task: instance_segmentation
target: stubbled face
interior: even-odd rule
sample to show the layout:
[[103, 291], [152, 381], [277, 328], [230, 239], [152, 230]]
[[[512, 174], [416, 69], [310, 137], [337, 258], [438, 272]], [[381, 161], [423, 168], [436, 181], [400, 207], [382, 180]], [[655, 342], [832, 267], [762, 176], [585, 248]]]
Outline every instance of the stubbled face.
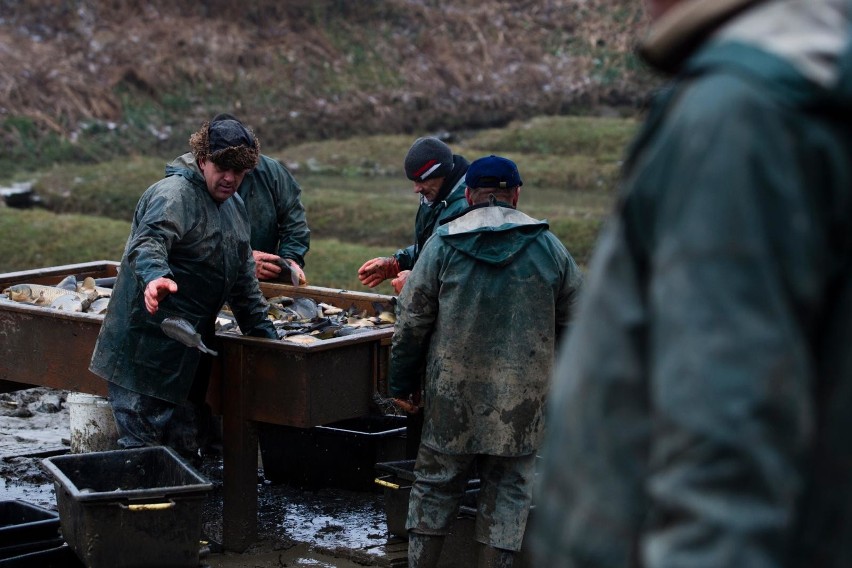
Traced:
[[215, 163], [203, 158], [198, 160], [198, 165], [201, 170], [206, 181], [208, 190], [215, 202], [222, 203], [234, 195], [239, 187], [245, 176], [251, 170], [239, 170], [241, 171], [220, 169]]
[[420, 194], [430, 203], [434, 201], [438, 194], [444, 181], [444, 177], [435, 178], [424, 181], [414, 181], [414, 192]]

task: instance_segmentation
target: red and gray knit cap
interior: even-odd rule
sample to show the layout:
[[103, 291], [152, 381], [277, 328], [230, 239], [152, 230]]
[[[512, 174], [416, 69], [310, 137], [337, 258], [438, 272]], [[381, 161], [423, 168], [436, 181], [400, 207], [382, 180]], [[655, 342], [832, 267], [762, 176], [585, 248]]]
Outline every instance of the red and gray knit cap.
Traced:
[[453, 152], [445, 143], [434, 137], [421, 137], [416, 140], [409, 150], [405, 158], [404, 165], [406, 176], [413, 181], [424, 181], [435, 178], [446, 177], [453, 170]]

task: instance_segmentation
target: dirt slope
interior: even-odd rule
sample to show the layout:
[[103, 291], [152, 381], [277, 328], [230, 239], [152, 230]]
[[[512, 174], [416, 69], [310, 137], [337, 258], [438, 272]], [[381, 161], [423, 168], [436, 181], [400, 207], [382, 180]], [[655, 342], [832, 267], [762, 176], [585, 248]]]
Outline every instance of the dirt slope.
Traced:
[[381, 0], [354, 3], [343, 0], [170, 1], [90, 0], [1, 0], [0, 29], [0, 119], [25, 117], [38, 127], [73, 138], [81, 125], [93, 123], [116, 127], [146, 128], [165, 141], [182, 124], [194, 126], [220, 109], [240, 113], [264, 139], [275, 139], [282, 145], [300, 140], [385, 132], [411, 132], [495, 125], [538, 114], [578, 112], [600, 105], [635, 108], [647, 93], [650, 78], [629, 53], [643, 26], [640, 2], [633, 0], [473, 0], [454, 3], [431, 0]]

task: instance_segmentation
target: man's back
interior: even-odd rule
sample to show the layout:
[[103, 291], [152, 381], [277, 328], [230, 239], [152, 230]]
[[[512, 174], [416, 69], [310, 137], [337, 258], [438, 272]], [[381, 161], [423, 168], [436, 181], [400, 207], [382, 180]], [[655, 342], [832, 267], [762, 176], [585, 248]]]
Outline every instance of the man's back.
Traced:
[[[423, 360], [423, 340], [430, 342], [425, 364], [426, 421], [422, 443], [450, 453], [481, 453], [495, 455], [522, 455], [536, 450], [544, 423], [541, 411], [546, 394], [556, 343], [556, 328], [567, 324], [581, 273], [563, 245], [548, 231], [547, 225], [511, 208], [499, 205], [472, 209], [441, 227], [427, 244], [399, 301], [405, 313], [399, 318], [393, 356], [396, 364], [408, 364], [412, 370]], [[421, 340], [410, 341], [413, 335]]]

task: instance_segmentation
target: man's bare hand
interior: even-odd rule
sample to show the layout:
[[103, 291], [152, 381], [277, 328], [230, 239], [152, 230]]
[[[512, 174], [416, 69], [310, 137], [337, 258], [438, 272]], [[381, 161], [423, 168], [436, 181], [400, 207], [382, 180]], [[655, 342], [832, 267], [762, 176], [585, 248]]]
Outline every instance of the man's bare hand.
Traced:
[[178, 291], [178, 285], [172, 280], [164, 277], [160, 277], [148, 283], [144, 292], [144, 299], [146, 308], [149, 313], [153, 315], [158, 311], [159, 304], [165, 297]]

